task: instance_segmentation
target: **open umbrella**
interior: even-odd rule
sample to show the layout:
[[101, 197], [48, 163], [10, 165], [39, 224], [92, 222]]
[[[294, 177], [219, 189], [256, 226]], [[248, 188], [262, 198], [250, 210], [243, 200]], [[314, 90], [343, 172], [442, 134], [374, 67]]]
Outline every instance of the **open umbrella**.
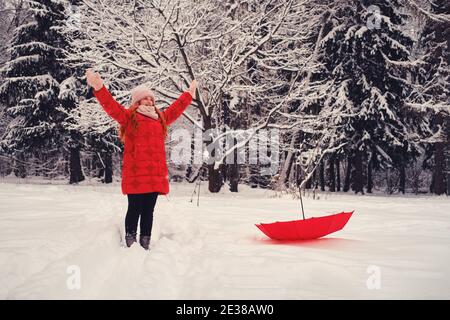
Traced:
[[353, 213], [353, 212], [343, 212], [331, 215], [301, 220], [256, 224], [257, 227], [265, 234], [272, 239], [279, 240], [307, 240], [319, 238], [342, 229], [348, 221]]
[[303, 220], [286, 221], [282, 222], [266, 223], [255, 224], [261, 231], [271, 239], [284, 241], [295, 240], [307, 240], [316, 239], [340, 230], [344, 227], [352, 215], [354, 211], [350, 212], [344, 212], [320, 217], [316, 217], [305, 219], [301, 194], [301, 189], [300, 192], [300, 197], [303, 219]]

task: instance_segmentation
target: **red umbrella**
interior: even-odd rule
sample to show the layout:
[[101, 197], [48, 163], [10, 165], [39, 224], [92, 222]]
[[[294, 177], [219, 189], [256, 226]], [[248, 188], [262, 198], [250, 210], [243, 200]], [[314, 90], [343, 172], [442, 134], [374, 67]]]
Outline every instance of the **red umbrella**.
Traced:
[[316, 239], [340, 230], [344, 227], [352, 215], [354, 211], [350, 212], [343, 212], [331, 215], [321, 217], [305, 219], [302, 197], [301, 193], [301, 189], [299, 186], [299, 193], [302, 212], [303, 220], [299, 220], [280, 222], [276, 222], [267, 224], [263, 223], [256, 225], [262, 232], [272, 239], [279, 240], [307, 240]]
[[265, 234], [272, 239], [279, 240], [305, 240], [316, 239], [340, 230], [344, 227], [352, 215], [354, 211], [350, 212], [343, 212], [327, 216], [290, 221], [269, 223], [256, 224], [257, 227]]

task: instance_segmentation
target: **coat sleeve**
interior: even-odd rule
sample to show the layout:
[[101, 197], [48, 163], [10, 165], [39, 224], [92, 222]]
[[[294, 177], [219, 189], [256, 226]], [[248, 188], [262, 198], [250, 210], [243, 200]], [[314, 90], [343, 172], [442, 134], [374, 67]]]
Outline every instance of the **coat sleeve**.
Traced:
[[126, 127], [128, 120], [126, 109], [121, 105], [113, 98], [111, 94], [105, 86], [98, 90], [99, 91], [94, 90], [94, 94], [100, 104], [107, 114], [122, 125]]
[[181, 94], [179, 98], [166, 109], [163, 113], [166, 120], [167, 125], [169, 125], [175, 121], [186, 109], [189, 106], [192, 101], [192, 97], [190, 93], [186, 91]]

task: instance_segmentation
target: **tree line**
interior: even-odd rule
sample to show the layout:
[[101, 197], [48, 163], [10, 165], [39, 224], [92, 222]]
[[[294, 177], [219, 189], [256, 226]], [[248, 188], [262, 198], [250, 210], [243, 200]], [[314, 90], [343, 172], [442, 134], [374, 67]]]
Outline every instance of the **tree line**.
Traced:
[[[158, 105], [165, 107], [195, 78], [199, 80], [200, 95], [186, 115], [184, 124], [216, 130], [226, 137], [240, 130], [278, 129], [280, 154], [278, 173], [262, 176], [259, 165], [227, 163], [221, 159], [214, 164], [180, 166], [169, 164], [172, 179], [193, 182], [197, 179], [207, 180], [210, 192], [219, 192], [227, 183], [232, 191], [238, 191], [238, 183], [293, 192], [301, 188], [362, 193], [375, 191], [448, 194], [450, 189], [449, 56], [450, 4], [444, 0], [425, 1], [311, 0], [253, 1], [162, 1], [0, 0], [0, 12], [2, 45], [0, 49], [0, 171], [2, 175], [26, 176], [65, 177], [73, 184], [95, 176], [104, 183], [113, 182], [113, 176], [120, 176], [120, 156], [123, 148], [117, 136], [117, 126], [98, 106], [83, 77], [86, 68], [96, 66], [118, 101], [127, 107], [131, 88], [144, 82], [156, 92]], [[213, 138], [204, 145], [222, 143], [220, 139]], [[250, 139], [245, 145], [246, 151], [253, 147]]]

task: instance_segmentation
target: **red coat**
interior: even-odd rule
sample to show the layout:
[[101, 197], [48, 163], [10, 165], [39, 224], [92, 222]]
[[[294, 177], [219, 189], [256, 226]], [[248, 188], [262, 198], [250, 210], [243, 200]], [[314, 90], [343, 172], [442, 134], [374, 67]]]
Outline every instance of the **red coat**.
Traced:
[[[126, 109], [115, 100], [105, 86], [97, 91], [94, 90], [94, 94], [106, 113], [126, 128], [122, 172], [122, 194], [136, 194], [152, 192], [157, 192], [162, 195], [169, 193], [168, 173], [165, 146], [162, 126], [160, 122], [136, 112], [138, 127], [134, 136], [130, 127], [131, 122], [130, 119], [131, 114], [130, 109]], [[192, 95], [188, 92], [183, 92], [178, 99], [162, 112], [165, 117], [167, 125], [173, 123], [183, 112], [188, 107], [192, 100]]]

